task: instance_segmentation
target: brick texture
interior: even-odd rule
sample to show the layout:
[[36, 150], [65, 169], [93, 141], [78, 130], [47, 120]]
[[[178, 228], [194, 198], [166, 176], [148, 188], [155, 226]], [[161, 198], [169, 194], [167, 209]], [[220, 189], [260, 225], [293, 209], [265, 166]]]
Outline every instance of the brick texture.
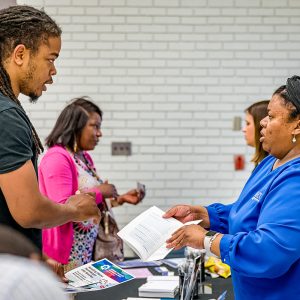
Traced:
[[[216, 201], [230, 204], [237, 197], [253, 167], [250, 161], [253, 150], [246, 146], [241, 132], [232, 131], [233, 117], [243, 115], [243, 110], [254, 101], [270, 98], [271, 94], [279, 85], [284, 84], [287, 77], [299, 73], [299, 61], [300, 37], [299, 32], [300, 14], [299, 1], [239, 0], [217, 1], [213, 0], [86, 0], [19, 0], [18, 3], [41, 7], [60, 23], [63, 30], [61, 55], [56, 63], [58, 71], [55, 82], [35, 105], [30, 104], [24, 99], [23, 103], [43, 140], [50, 131], [59, 112], [68, 100], [75, 96], [90, 95], [104, 111], [103, 138], [92, 154], [101, 177], [115, 184], [121, 193], [135, 186], [137, 179], [147, 185], [147, 196], [143, 203], [134, 207], [126, 205], [115, 210], [121, 227], [143, 210], [154, 204], [165, 209], [177, 203], [208, 204]], [[131, 141], [133, 148], [131, 157], [111, 157], [111, 141]], [[234, 171], [233, 158], [234, 154], [245, 154], [247, 165], [244, 171]]]

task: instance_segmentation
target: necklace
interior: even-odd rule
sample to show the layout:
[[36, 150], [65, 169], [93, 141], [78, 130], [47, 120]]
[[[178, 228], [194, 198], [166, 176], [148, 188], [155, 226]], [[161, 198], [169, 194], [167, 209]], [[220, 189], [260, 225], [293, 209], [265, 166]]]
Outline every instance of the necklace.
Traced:
[[76, 163], [78, 165], [81, 167], [88, 173], [94, 177], [95, 177], [98, 182], [102, 182], [102, 181], [98, 175], [97, 176], [96, 170], [90, 163], [86, 157], [84, 153], [85, 152], [81, 152], [81, 157], [78, 153], [74, 153], [73, 156]]

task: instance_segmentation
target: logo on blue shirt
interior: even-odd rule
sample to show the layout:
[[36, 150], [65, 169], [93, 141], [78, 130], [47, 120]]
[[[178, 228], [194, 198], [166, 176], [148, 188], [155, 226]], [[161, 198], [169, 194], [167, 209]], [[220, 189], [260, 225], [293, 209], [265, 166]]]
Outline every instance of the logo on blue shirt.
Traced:
[[256, 193], [251, 199], [257, 202], [259, 202], [262, 196], [262, 191], [261, 193], [260, 191]]

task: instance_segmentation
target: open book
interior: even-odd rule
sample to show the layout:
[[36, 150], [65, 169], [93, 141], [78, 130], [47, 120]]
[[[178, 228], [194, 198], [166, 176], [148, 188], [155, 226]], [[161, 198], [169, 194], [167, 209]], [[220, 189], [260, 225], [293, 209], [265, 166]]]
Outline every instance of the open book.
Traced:
[[172, 249], [166, 248], [166, 241], [174, 231], [185, 225], [194, 224], [198, 224], [200, 220], [188, 222], [184, 224], [174, 218], [170, 218], [166, 219], [162, 217], [165, 212], [155, 206], [153, 206], [139, 215], [121, 230], [117, 233], [135, 252], [143, 261], [151, 261], [163, 259]]

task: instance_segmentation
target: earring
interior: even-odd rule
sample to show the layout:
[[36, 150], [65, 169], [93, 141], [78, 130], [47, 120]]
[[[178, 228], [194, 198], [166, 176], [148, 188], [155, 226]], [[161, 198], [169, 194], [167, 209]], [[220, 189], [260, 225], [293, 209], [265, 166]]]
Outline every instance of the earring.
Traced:
[[74, 153], [76, 153], [78, 151], [78, 147], [76, 139], [75, 140], [73, 148]]
[[292, 139], [292, 143], [296, 143], [296, 136], [295, 133]]

